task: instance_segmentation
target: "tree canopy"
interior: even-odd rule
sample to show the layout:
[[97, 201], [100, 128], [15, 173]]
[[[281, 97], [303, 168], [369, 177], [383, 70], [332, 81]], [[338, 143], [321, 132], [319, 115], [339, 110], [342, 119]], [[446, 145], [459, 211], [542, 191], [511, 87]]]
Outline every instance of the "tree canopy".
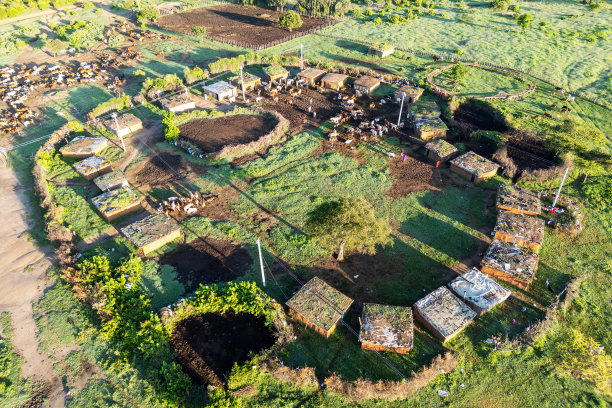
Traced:
[[516, 20], [518, 25], [524, 30], [526, 30], [531, 24], [533, 20], [533, 16], [528, 13], [526, 13], [519, 16], [518, 16]]
[[303, 22], [298, 14], [292, 10], [291, 10], [283, 16], [279, 17], [279, 26], [284, 28], [288, 28], [290, 32], [294, 28], [298, 28], [302, 26]]
[[464, 80], [467, 74], [467, 68], [464, 64], [460, 63], [458, 63], [452, 67], [450, 71], [450, 75], [453, 81], [456, 82], [460, 82]]
[[323, 203], [309, 213], [306, 225], [307, 228], [319, 245], [331, 251], [338, 249], [337, 259], [341, 261], [344, 257], [344, 252], [351, 253], [375, 254], [377, 245], [386, 245], [392, 243], [390, 226], [386, 220], [376, 218], [370, 204], [363, 198], [347, 198]]

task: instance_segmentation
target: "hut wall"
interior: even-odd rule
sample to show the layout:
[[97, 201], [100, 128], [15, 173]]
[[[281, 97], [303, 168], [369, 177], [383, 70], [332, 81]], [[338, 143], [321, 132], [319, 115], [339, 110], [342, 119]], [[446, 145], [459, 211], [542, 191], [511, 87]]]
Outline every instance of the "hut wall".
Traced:
[[321, 335], [327, 338], [333, 333], [338, 324], [339, 320], [327, 331], [320, 327], [306, 320], [302, 315], [290, 308], [288, 313], [301, 322]]
[[525, 247], [530, 249], [534, 252], [538, 253], [541, 245], [530, 241], [500, 232], [496, 230], [494, 238], [496, 238], [507, 242], [514, 243], [519, 246]]
[[494, 278], [513, 285], [525, 290], [529, 287], [529, 282], [515, 277], [502, 271], [497, 270], [492, 268], [488, 266], [482, 266], [481, 269], [482, 272]]
[[446, 130], [442, 129], [438, 130], [434, 130], [426, 131], [416, 130], [417, 135], [422, 139], [425, 140], [430, 140], [434, 138], [438, 138], [446, 136]]
[[180, 229], [173, 232], [150, 243], [146, 245], [141, 248], [142, 251], [145, 256], [166, 244], [180, 237], [181, 233]]
[[140, 207], [140, 202], [134, 204], [124, 208], [116, 211], [109, 214], [107, 212], [107, 214], [100, 212], [104, 218], [108, 221], [111, 221], [116, 219], [124, 215], [134, 211], [138, 208]]
[[453, 337], [454, 336], [450, 336], [446, 337], [442, 334], [435, 328], [422, 316], [421, 315], [416, 307], [414, 309], [414, 315], [417, 319], [422, 324], [437, 338], [443, 343]]
[[387, 351], [396, 353], [401, 354], [409, 354], [412, 348], [404, 347], [392, 347], [366, 342], [361, 342], [361, 347], [363, 350], [382, 351]]
[[538, 214], [534, 212], [528, 211], [523, 210], [518, 208], [514, 208], [502, 205], [497, 205], [498, 210], [503, 210], [517, 214], [525, 216], [537, 216]]

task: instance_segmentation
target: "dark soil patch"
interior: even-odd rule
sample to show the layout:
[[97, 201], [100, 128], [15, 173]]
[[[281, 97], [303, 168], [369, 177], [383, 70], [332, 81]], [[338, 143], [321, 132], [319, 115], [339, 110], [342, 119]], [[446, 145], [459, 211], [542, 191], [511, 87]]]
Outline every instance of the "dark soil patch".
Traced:
[[433, 174], [433, 166], [429, 164], [424, 163], [407, 155], [404, 162], [399, 154], [395, 159], [389, 161], [389, 168], [394, 181], [392, 187], [388, 190], [387, 195], [394, 197], [401, 197], [406, 195], [406, 194], [431, 188], [431, 182]]
[[189, 244], [181, 245], [174, 250], [162, 256], [159, 260], [160, 264], [166, 264], [175, 267], [179, 280], [188, 292], [195, 290], [201, 284], [217, 283], [230, 281], [242, 276], [250, 270], [253, 261], [247, 250], [243, 247], [234, 245], [228, 242], [207, 238], [200, 238]]
[[266, 326], [263, 318], [258, 318], [252, 315], [243, 313], [235, 314], [230, 312], [223, 315], [212, 313], [194, 315], [178, 323], [172, 335], [171, 346], [177, 354], [177, 359], [195, 383], [203, 385], [210, 384], [223, 387], [224, 379], [235, 363], [240, 364], [244, 363], [251, 353], [258, 353], [272, 346], [276, 340], [272, 331]]
[[510, 136], [507, 143], [508, 155], [517, 165], [520, 169], [544, 169], [556, 165], [555, 160], [557, 156], [555, 152], [549, 149], [534, 135], [525, 132], [515, 131]]
[[133, 184], [140, 185], [148, 184], [152, 186], [162, 185], [171, 181], [175, 181], [183, 178], [193, 173], [201, 174], [205, 172], [205, 168], [189, 162], [180, 155], [163, 152], [149, 158], [141, 165], [137, 169], [133, 175]]
[[454, 119], [465, 124], [474, 129], [497, 131], [502, 132], [508, 130], [503, 115], [486, 103], [475, 100], [470, 100], [460, 105], [453, 115]]
[[276, 119], [270, 115], [254, 115], [243, 114], [239, 115], [230, 115], [212, 119], [193, 119], [179, 126], [181, 137], [195, 144], [205, 152], [212, 153], [217, 152], [227, 145], [245, 144], [257, 140], [272, 131], [277, 123]]
[[257, 7], [228, 4], [202, 8], [162, 17], [157, 21], [157, 25], [167, 30], [191, 34], [191, 26], [205, 26], [207, 31], [207, 37], [223, 41], [238, 43], [248, 47], [255, 48], [259, 46], [265, 46], [272, 42], [280, 42], [285, 41], [296, 34], [311, 31], [329, 24], [329, 20], [313, 17], [302, 16], [303, 25], [291, 32], [278, 26], [278, 19], [283, 13]]

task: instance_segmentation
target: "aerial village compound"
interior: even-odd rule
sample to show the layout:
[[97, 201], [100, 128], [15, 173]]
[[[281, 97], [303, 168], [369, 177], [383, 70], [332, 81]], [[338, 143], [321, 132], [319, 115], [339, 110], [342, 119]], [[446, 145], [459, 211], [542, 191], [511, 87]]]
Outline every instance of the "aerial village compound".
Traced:
[[325, 407], [586, 408], [612, 405], [612, 8], [608, 0], [2, 0], [0, 10], [0, 408]]

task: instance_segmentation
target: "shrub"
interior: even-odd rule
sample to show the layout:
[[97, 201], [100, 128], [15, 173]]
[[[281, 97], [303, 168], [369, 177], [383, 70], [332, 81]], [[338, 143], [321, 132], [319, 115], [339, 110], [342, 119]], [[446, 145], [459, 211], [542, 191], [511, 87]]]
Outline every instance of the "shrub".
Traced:
[[147, 74], [142, 70], [140, 69], [133, 71], [132, 75], [136, 77], [143, 77]]
[[361, 9], [355, 8], [351, 10], [351, 15], [355, 18], [361, 18], [363, 17], [363, 13]]
[[371, 9], [367, 9], [365, 13], [365, 17], [366, 16], [370, 17], [373, 16], [373, 11]]
[[137, 12], [137, 22], [140, 24], [150, 22], [155, 22], [159, 17], [159, 10], [156, 8], [152, 6], [146, 6]]
[[400, 19], [398, 15], [396, 14], [394, 14], [388, 17], [388, 22], [392, 24], [398, 24], [400, 23]]
[[192, 26], [191, 29], [191, 31], [194, 36], [201, 37], [205, 37], [207, 32], [205, 26]]
[[118, 46], [122, 43], [124, 42], [125, 38], [123, 35], [119, 34], [112, 34], [108, 40], [108, 46], [110, 47], [114, 47]]
[[200, 81], [205, 79], [208, 78], [209, 74], [208, 70], [202, 70], [202, 69], [198, 67], [194, 67], [193, 69], [189, 69], [187, 66], [184, 70], [185, 81], [187, 84], [191, 84], [197, 81]]
[[300, 16], [295, 11], [291, 10], [283, 16], [279, 17], [278, 23], [280, 27], [287, 28], [290, 32], [292, 29], [301, 27], [303, 23]]
[[88, 10], [94, 8], [94, 7], [93, 3], [89, 2], [85, 2], [82, 4], [82, 8], [85, 10]]
[[456, 48], [453, 52], [458, 55], [464, 54], [464, 51], [459, 48]]
[[589, 206], [601, 211], [612, 209], [612, 178], [605, 176], [591, 177], [582, 185], [583, 190], [589, 201]]
[[510, 1], [508, 0], [493, 0], [491, 3], [491, 7], [496, 10], [499, 11], [507, 11], [510, 5]]
[[382, 19], [379, 17], [378, 17], [374, 19], [373, 22], [376, 26], [377, 25], [382, 23]]
[[517, 5], [511, 5], [509, 8], [510, 11], [514, 12], [518, 12], [520, 9], [521, 8]]

